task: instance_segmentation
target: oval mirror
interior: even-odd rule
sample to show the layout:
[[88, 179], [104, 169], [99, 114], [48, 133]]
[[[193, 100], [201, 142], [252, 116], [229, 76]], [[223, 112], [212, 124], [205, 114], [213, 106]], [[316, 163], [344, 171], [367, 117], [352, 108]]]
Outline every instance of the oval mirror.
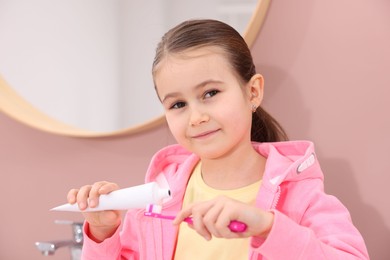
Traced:
[[251, 46], [260, 28], [270, 0], [203, 0], [193, 1], [171, 0], [119, 0], [115, 1], [71, 0], [64, 1], [54, 0], [17, 1], [11, 0], [1, 0], [0, 8], [0, 110], [21, 122], [44, 131], [64, 135], [86, 137], [106, 136], [136, 133], [161, 124], [164, 120], [162, 107], [155, 94], [151, 75], [151, 69], [155, 48], [163, 33], [181, 21], [193, 18], [209, 18], [218, 19], [228, 23], [242, 33], [249, 46]]

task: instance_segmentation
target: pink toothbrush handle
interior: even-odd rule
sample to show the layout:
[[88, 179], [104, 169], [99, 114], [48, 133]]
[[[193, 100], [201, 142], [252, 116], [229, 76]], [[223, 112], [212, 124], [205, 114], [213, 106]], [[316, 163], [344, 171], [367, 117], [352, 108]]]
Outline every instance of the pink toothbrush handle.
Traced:
[[[228, 226], [231, 231], [234, 232], [238, 233], [243, 232], [246, 230], [247, 226], [246, 224], [238, 221], [231, 221], [229, 225]], [[158, 218], [163, 219], [167, 219], [172, 220], [176, 217], [172, 216], [162, 215], [162, 214], [150, 212], [145, 212], [144, 215], [146, 216]], [[190, 224], [193, 224], [193, 221], [191, 217], [188, 217], [183, 220], [184, 221]]]
[[247, 227], [248, 226], [244, 223], [237, 221], [231, 221], [228, 227], [229, 227], [229, 229], [233, 232], [240, 233], [246, 231]]
[[[240, 233], [245, 231], [247, 227], [248, 226], [244, 223], [237, 221], [234, 220], [233, 222], [232, 220], [228, 226], [231, 231], [236, 233]], [[194, 223], [193, 222], [192, 218], [188, 217], [184, 219], [184, 221], [190, 224]]]

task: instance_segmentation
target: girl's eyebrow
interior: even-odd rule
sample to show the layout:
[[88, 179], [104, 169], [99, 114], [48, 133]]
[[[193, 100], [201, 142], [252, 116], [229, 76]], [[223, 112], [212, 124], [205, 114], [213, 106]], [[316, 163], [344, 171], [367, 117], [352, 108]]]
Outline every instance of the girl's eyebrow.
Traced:
[[[206, 80], [194, 86], [193, 90], [195, 91], [202, 88], [211, 83], [222, 83], [222, 81], [218, 80], [208, 79], [210, 80]], [[164, 96], [161, 102], [164, 103], [164, 101], [165, 101], [170, 98], [174, 98], [180, 96], [181, 94], [181, 92], [171, 92], [173, 93], [168, 93], [168, 94]]]

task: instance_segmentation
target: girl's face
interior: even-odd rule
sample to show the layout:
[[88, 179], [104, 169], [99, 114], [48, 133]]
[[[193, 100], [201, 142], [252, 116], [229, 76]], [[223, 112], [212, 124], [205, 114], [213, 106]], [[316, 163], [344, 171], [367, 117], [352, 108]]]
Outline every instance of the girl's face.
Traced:
[[216, 159], [228, 155], [242, 145], [250, 145], [250, 134], [253, 105], [259, 106], [262, 98], [262, 77], [257, 74], [245, 86], [241, 86], [240, 82], [220, 49], [215, 47], [203, 47], [178, 54], [168, 55], [161, 61], [155, 74], [155, 82], [158, 95], [164, 107], [167, 121], [170, 129], [177, 142], [189, 150], [197, 154], [202, 158]]

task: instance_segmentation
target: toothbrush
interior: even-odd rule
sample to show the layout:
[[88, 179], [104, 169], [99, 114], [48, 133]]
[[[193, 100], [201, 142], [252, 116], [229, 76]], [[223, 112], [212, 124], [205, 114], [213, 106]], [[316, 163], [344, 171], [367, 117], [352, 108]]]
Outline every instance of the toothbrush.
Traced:
[[[144, 211], [144, 216], [152, 217], [157, 218], [169, 220], [174, 220], [176, 216], [166, 215], [162, 215], [164, 214], [153, 212], [156, 211], [156, 207], [158, 208], [157, 211], [161, 212], [161, 207], [154, 205], [147, 205], [145, 213]], [[228, 226], [231, 231], [233, 232], [240, 233], [245, 231], [247, 227], [246, 224], [238, 221], [232, 220]], [[193, 225], [193, 221], [191, 217], [186, 217], [183, 221], [188, 223]]]

